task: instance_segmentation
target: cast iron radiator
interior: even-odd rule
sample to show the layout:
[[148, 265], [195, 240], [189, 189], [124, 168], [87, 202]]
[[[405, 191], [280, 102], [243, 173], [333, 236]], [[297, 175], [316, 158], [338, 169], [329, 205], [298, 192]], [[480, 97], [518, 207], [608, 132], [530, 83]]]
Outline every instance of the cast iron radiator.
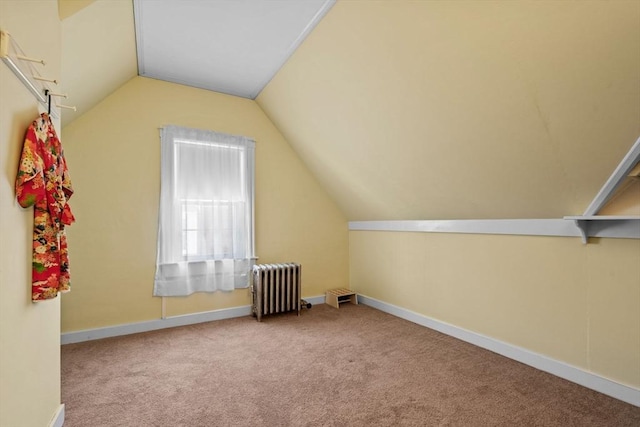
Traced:
[[252, 313], [260, 322], [263, 315], [295, 311], [300, 315], [301, 308], [303, 301], [301, 301], [301, 268], [300, 264], [294, 263], [286, 263], [284, 264], [262, 264], [254, 265], [251, 289], [252, 297]]

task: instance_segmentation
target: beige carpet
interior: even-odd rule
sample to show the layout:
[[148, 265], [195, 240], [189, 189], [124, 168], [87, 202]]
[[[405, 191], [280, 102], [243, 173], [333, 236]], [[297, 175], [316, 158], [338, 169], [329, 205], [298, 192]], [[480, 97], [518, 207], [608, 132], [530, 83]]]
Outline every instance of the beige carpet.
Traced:
[[66, 405], [66, 427], [129, 426], [588, 426], [640, 426], [640, 409], [490, 352], [365, 306], [346, 305], [338, 309], [319, 304], [299, 317], [290, 314], [266, 317], [261, 324], [248, 317], [62, 346], [62, 400]]

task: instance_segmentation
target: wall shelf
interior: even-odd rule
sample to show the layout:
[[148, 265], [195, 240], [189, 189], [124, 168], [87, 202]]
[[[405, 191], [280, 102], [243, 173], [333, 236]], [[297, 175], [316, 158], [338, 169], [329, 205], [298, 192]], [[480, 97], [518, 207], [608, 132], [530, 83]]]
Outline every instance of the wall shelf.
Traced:
[[616, 237], [640, 238], [640, 216], [630, 215], [597, 215], [614, 196], [618, 190], [627, 187], [630, 181], [640, 179], [640, 139], [639, 137], [629, 151], [600, 190], [582, 216], [565, 216], [564, 219], [574, 221], [580, 232], [584, 244], [588, 243], [589, 236], [596, 236], [604, 230]]
[[564, 220], [573, 220], [580, 231], [582, 242], [586, 244], [590, 236], [596, 237], [600, 234], [606, 234], [603, 232], [607, 231], [607, 237], [623, 237], [640, 238], [640, 216], [600, 216], [595, 215], [591, 216], [565, 216]]

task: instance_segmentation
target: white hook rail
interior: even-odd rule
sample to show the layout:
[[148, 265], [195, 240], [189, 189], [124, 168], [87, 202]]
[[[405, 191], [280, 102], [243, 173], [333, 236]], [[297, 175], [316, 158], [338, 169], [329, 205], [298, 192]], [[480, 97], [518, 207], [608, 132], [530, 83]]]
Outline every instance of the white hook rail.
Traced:
[[72, 109], [70, 110], [76, 111], [76, 106], [70, 106], [62, 104], [60, 104], [56, 103], [56, 107], [61, 108], [68, 109]]
[[44, 82], [48, 82], [52, 83], [56, 85], [58, 84], [58, 81], [56, 79], [44, 78], [39, 76], [33, 75], [32, 74], [32, 78], [36, 80]]
[[38, 63], [42, 64], [43, 66], [46, 65], [45, 61], [42, 59], [31, 58], [23, 55], [16, 55], [17, 58], [21, 60]]
[[[34, 64], [46, 65], [44, 60], [27, 56], [7, 31], [0, 31], [0, 57], [11, 70], [40, 103], [48, 109], [50, 115], [57, 118], [60, 117], [59, 112], [54, 109], [50, 99], [51, 96], [58, 96], [66, 98], [67, 94], [52, 93], [50, 84], [58, 85], [58, 80], [45, 77], [42, 76]], [[67, 108], [77, 110], [73, 107], [56, 104], [54, 105], [59, 108]]]

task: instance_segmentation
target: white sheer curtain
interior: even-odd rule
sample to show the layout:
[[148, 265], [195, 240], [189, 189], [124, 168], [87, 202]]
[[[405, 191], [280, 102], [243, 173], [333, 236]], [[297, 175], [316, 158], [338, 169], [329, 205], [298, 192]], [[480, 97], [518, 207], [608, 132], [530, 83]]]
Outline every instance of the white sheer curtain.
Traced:
[[183, 296], [198, 292], [226, 291], [249, 286], [250, 273], [254, 262], [254, 162], [255, 142], [249, 138], [175, 126], [167, 126], [161, 129], [161, 185], [157, 258], [154, 291], [155, 296]]

